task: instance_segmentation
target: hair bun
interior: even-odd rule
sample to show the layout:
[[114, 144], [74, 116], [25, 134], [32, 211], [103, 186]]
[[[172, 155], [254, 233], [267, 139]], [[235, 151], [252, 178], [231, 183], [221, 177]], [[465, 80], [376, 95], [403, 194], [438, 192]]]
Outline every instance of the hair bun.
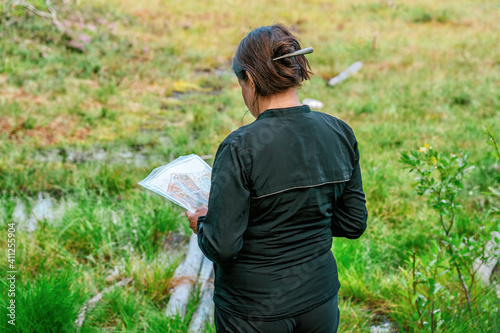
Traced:
[[290, 88], [299, 86], [303, 80], [309, 79], [311, 73], [308, 61], [304, 55], [299, 55], [287, 57], [274, 61], [273, 59], [287, 54], [295, 52], [301, 49], [300, 45], [296, 37], [291, 34], [291, 32], [282, 25], [277, 24], [272, 26], [267, 26], [261, 27], [250, 32], [240, 43], [237, 49], [233, 62], [232, 68], [238, 78], [242, 80], [247, 80], [247, 72], [251, 75], [255, 84], [257, 94], [263, 96], [271, 95], [282, 92]]
[[274, 47], [272, 56], [271, 57], [272, 59], [280, 57], [290, 53], [296, 52], [296, 51], [300, 50], [300, 45], [297, 44], [299, 43], [293, 43], [293, 41], [287, 40], [279, 40]]

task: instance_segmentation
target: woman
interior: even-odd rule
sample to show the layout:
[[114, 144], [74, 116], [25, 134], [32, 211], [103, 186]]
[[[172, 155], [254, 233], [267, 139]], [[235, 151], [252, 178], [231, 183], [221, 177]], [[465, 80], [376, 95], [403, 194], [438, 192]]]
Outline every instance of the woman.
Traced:
[[240, 84], [244, 101], [256, 121], [233, 132], [220, 144], [214, 161], [208, 209], [200, 209], [195, 214], [187, 212], [191, 227], [198, 235], [199, 246], [204, 254], [215, 263], [215, 325], [218, 332], [336, 332], [339, 321], [337, 294], [340, 287], [336, 263], [331, 250], [332, 237], [358, 238], [365, 231], [367, 215], [361, 179], [357, 141], [350, 127], [342, 121], [324, 113], [310, 111], [309, 107], [301, 104], [297, 96], [297, 89], [303, 80], [309, 79], [309, 64], [304, 55], [274, 59], [301, 49], [297, 39], [282, 25], [260, 27], [249, 33], [238, 46], [232, 66]]

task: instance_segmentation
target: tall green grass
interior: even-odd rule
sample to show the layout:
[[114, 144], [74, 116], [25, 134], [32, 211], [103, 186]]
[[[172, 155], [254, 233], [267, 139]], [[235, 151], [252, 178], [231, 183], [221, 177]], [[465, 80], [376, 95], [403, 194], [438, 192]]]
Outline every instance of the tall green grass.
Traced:
[[[38, 276], [30, 279], [22, 278], [16, 280], [16, 295], [15, 299], [16, 311], [15, 326], [9, 324], [4, 319], [0, 325], [5, 332], [75, 332], [74, 321], [76, 318], [84, 296], [83, 290], [77, 281], [76, 276], [67, 271], [58, 272], [54, 270], [44, 272]], [[6, 316], [7, 312], [8, 300], [5, 290], [8, 289], [6, 279], [2, 279], [2, 292], [3, 296], [0, 301], [2, 318], [10, 318]]]

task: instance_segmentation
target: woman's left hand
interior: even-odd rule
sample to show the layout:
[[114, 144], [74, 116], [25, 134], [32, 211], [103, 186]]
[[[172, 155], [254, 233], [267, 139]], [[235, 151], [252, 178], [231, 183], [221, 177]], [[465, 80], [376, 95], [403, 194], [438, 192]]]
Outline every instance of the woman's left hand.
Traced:
[[189, 221], [189, 226], [193, 231], [196, 235], [197, 231], [197, 229], [198, 217], [201, 216], [206, 215], [208, 210], [206, 207], [202, 207], [204, 208], [199, 208], [193, 213], [186, 211], [186, 215]]

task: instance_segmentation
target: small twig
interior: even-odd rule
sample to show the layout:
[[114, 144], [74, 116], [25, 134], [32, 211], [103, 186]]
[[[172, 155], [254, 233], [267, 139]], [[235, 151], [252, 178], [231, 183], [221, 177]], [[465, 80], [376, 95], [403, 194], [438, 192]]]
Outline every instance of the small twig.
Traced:
[[457, 261], [455, 257], [455, 252], [453, 248], [453, 246], [450, 241], [450, 243], [448, 243], [448, 248], [450, 255], [452, 259], [452, 262], [456, 269], [460, 281], [466, 297], [469, 312], [472, 318], [473, 315], [472, 310], [471, 300], [470, 293], [465, 283], [465, 281], [460, 269], [459, 263]]
[[[458, 263], [455, 257], [455, 252], [451, 243], [451, 241], [447, 241], [447, 247], [451, 257], [453, 265], [455, 266], [457, 272], [463, 289], [466, 297], [469, 312], [472, 318], [472, 310], [470, 293], [466, 285]], [[452, 206], [451, 208], [452, 214], [451, 220], [448, 228], [446, 228], [443, 219], [443, 214], [441, 211], [439, 212], [440, 216], [440, 220], [445, 233], [446, 237], [449, 237], [449, 233], [454, 223], [455, 214]], [[438, 200], [441, 201], [441, 193], [443, 186], [442, 184], [438, 193]], [[444, 177], [442, 170], [439, 171], [442, 182]], [[450, 204], [453, 205], [453, 200]]]
[[377, 44], [378, 31], [375, 31], [373, 36], [372, 45], [372, 50], [376, 50]]
[[[410, 288], [409, 282], [407, 285], [407, 287], [408, 299], [409, 303], [412, 308], [415, 306], [412, 301], [411, 290], [411, 286]], [[406, 276], [405, 278], [407, 278]], [[407, 281], [408, 282], [408, 279]]]
[[495, 148], [496, 152], [497, 155], [500, 160], [500, 150], [497, 143], [495, 136], [491, 131], [491, 127], [487, 129], [485, 131], [486, 135], [490, 138], [491, 142], [490, 146], [491, 145]]
[[[415, 278], [416, 262], [416, 252], [414, 249], [413, 254], [413, 267], [412, 271], [413, 285], [413, 294], [416, 295], [417, 295], [417, 289], [416, 291], [417, 282]], [[415, 300], [415, 303], [417, 311], [419, 316], [420, 326], [423, 327], [422, 316], [418, 303], [418, 296]]]
[[447, 231], [447, 233], [448, 235], [450, 231], [453, 226], [455, 219], [455, 212], [453, 207], [451, 207], [451, 212], [452, 214], [450, 219], [450, 223], [449, 227]]
[[[449, 235], [449, 230], [446, 228], [443, 216], [444, 215], [440, 213], [442, 212], [439, 212], [440, 218], [440, 222], [444, 231], [446, 236], [448, 237]], [[442, 185], [439, 189], [439, 191], [437, 191], [438, 201], [439, 202], [441, 201], [441, 197]]]

